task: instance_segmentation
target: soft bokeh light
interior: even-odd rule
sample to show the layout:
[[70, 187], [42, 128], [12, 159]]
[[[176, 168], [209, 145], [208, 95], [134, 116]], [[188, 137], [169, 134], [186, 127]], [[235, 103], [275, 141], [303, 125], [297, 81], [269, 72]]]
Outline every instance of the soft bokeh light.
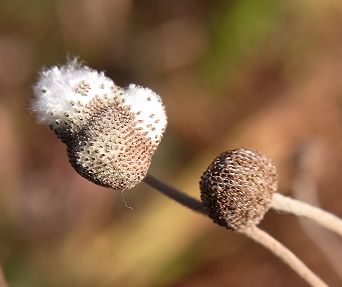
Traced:
[[[256, 149], [274, 159], [280, 174], [280, 192], [311, 201], [342, 217], [341, 185], [342, 150], [342, 2], [334, 0], [298, 1], [247, 0], [223, 1], [192, 0], [188, 1], [73, 0], [47, 1], [0, 0], [0, 261], [4, 276], [10, 286], [219, 286], [305, 286], [304, 282], [266, 250], [241, 236], [215, 226], [209, 220], [178, 205], [142, 184], [122, 194], [133, 210], [126, 208], [120, 193], [99, 187], [77, 175], [68, 163], [64, 147], [47, 127], [38, 124], [30, 110], [32, 87], [41, 68], [64, 63], [67, 57], [77, 55], [93, 68], [102, 70], [118, 84], [124, 86], [132, 82], [152, 88], [163, 98], [169, 120], [168, 129], [153, 159], [151, 170], [154, 174], [183, 189], [194, 197], [199, 197], [199, 177], [216, 155], [230, 148], [247, 147]], [[269, 212], [261, 223], [262, 227], [290, 248], [331, 286], [340, 286], [342, 281], [342, 243], [322, 230], [315, 230], [291, 216]], [[292, 183], [303, 178], [316, 186], [317, 193], [293, 192]], [[302, 160], [308, 153], [311, 161]]]

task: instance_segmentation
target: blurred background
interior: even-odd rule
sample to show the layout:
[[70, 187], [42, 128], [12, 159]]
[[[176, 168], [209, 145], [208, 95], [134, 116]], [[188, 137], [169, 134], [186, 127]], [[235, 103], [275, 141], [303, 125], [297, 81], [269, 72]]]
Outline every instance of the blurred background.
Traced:
[[[198, 178], [217, 154], [231, 148], [242, 147], [254, 148], [273, 158], [280, 171], [280, 192], [323, 207], [342, 217], [342, 136], [342, 2], [337, 0], [285, 1], [261, 0], [233, 0], [227, 1], [191, 0], [186, 1], [74, 0], [47, 1], [0, 0], [0, 260], [3, 276], [1, 286], [17, 286], [173, 286], [306, 286], [304, 282], [270, 253], [247, 238], [216, 226], [209, 220], [188, 210], [164, 197], [142, 183], [123, 194], [131, 209], [126, 208], [120, 194], [97, 186], [77, 175], [69, 165], [63, 145], [46, 126], [39, 125], [30, 111], [33, 85], [41, 68], [65, 63], [68, 56], [78, 56], [92, 67], [106, 72], [117, 84], [125, 86], [131, 82], [152, 88], [160, 94], [165, 104], [169, 120], [168, 129], [152, 163], [151, 172], [194, 196], [199, 197]], [[293, 216], [269, 211], [260, 226], [287, 246], [331, 286], [342, 286], [342, 240], [306, 221], [299, 221]]]

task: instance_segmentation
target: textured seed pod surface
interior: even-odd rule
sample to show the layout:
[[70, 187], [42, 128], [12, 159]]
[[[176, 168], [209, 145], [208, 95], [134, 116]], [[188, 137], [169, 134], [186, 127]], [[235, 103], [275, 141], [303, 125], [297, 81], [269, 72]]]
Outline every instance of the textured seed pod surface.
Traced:
[[259, 223], [269, 208], [272, 198], [273, 193], [277, 190], [277, 172], [272, 160], [254, 150], [242, 148], [225, 152], [219, 155], [209, 166], [202, 176], [200, 182], [201, 198], [206, 209], [210, 217], [218, 224], [232, 230], [243, 230]]
[[91, 181], [102, 186], [120, 190], [131, 188], [141, 181], [145, 176], [150, 165], [153, 154], [160, 142], [167, 124], [167, 120], [164, 107], [159, 96], [149, 89], [132, 84], [126, 89], [119, 87], [110, 79], [103, 74], [81, 64], [74, 60], [66, 65], [49, 69], [42, 72], [40, 79], [34, 88], [35, 96], [32, 106], [40, 121], [47, 124], [66, 145], [70, 163], [79, 174]]
[[145, 176], [150, 165], [152, 156], [157, 145], [144, 135], [136, 126], [137, 124], [133, 114], [127, 108], [114, 105], [101, 108], [95, 113], [90, 113], [90, 117], [87, 121], [87, 125], [74, 134], [71, 141], [66, 137], [64, 141], [67, 145], [68, 149], [68, 154], [70, 162], [78, 173], [97, 184], [119, 190], [124, 189], [131, 188], [141, 181]]

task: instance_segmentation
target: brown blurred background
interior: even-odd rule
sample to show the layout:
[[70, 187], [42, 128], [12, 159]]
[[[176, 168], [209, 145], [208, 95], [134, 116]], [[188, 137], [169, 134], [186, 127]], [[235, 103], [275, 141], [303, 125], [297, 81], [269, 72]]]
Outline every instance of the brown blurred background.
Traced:
[[[64, 147], [47, 127], [37, 124], [30, 110], [31, 88], [37, 78], [37, 73], [42, 67], [65, 63], [67, 56], [77, 55], [92, 67], [105, 71], [116, 83], [124, 86], [131, 82], [150, 87], [160, 94], [165, 103], [169, 119], [167, 132], [155, 156], [151, 169], [153, 173], [199, 198], [198, 179], [211, 160], [219, 153], [229, 148], [242, 147], [255, 148], [273, 158], [280, 170], [280, 192], [317, 204], [342, 217], [342, 128], [342, 2], [338, 0], [287, 1], [253, 0], [212, 1], [206, 0], [171, 1], [89, 0], [0, 0], [0, 260], [5, 279], [10, 286], [173, 286], [256, 286], [306, 286], [304, 282], [266, 250], [244, 237], [217, 227], [207, 219], [180, 206], [142, 184], [123, 194], [133, 210], [126, 208], [120, 194], [96, 186], [77, 175], [68, 164]], [[316, 226], [287, 215], [270, 211], [260, 226], [291, 249], [331, 286], [342, 286], [342, 240]]]

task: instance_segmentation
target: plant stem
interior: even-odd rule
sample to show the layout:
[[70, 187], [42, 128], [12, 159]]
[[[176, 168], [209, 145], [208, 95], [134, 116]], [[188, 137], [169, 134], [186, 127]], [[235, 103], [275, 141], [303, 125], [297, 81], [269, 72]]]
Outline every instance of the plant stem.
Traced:
[[173, 187], [167, 184], [150, 174], [146, 174], [148, 175], [143, 179], [144, 182], [155, 189], [163, 194], [179, 203], [184, 206], [196, 212], [198, 212], [205, 215], [207, 214], [201, 201], [196, 199]]
[[298, 200], [293, 199], [275, 192], [272, 200], [271, 207], [278, 210], [294, 214], [298, 216], [302, 216], [313, 220], [317, 223], [326, 228], [334, 232], [342, 237], [342, 220], [336, 216], [328, 212]]
[[241, 231], [239, 231], [263, 246], [270, 251], [279, 258], [308, 283], [311, 287], [329, 287], [315, 274], [293, 253], [283, 245], [267, 233], [255, 226], [248, 229]]
[[[291, 268], [311, 286], [314, 287], [329, 287], [316, 275], [299, 259], [289, 250], [283, 245], [265, 232], [255, 226], [238, 232], [252, 239], [266, 248], [279, 258]], [[152, 175], [148, 174], [143, 181], [147, 184], [168, 197], [174, 200], [182, 205], [202, 214], [208, 216], [201, 201], [191, 197], [186, 194], [163, 182]]]

